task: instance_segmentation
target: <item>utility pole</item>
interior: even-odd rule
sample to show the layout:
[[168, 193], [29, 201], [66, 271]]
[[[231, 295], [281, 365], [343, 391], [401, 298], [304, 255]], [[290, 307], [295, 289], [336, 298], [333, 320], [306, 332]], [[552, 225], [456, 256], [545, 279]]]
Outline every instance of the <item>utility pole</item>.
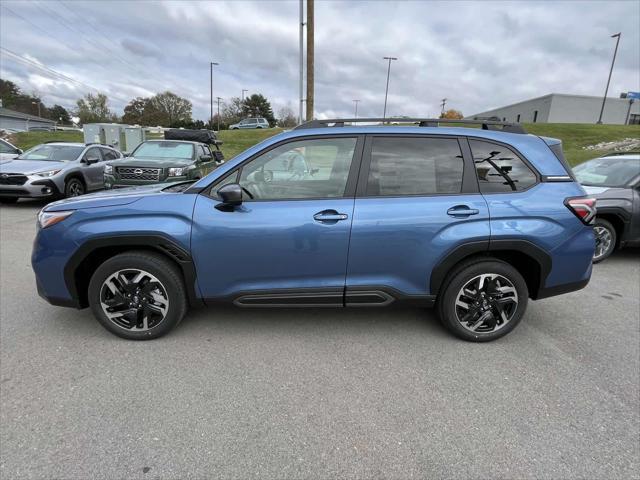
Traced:
[[243, 103], [244, 101], [244, 96], [245, 92], [249, 92], [248, 91], [247, 89], [242, 89], [242, 93], [241, 98]]
[[215, 62], [210, 62], [210, 122], [212, 125], [213, 121], [213, 66], [215, 65], [219, 65], [219, 63]]
[[606, 99], [614, 65], [617, 53], [619, 42], [620, 42], [621, 32], [617, 33], [618, 34], [611, 35], [611, 38], [617, 38], [613, 57], [608, 78], [604, 95], [601, 109], [599, 117], [597, 124], [602, 124], [602, 118], [605, 105]]
[[307, 0], [307, 84], [306, 107], [306, 120], [309, 121], [313, 120], [314, 112], [314, 0]]
[[304, 69], [304, 25], [305, 27], [304, 18], [304, 0], [299, 0], [299, 15], [300, 19], [299, 24], [299, 111], [298, 124], [303, 123], [303, 106], [304, 102], [303, 95]]
[[399, 58], [395, 57], [383, 57], [383, 59], [388, 60], [388, 68], [386, 85], [385, 96], [384, 105], [383, 116], [383, 120], [386, 119], [386, 115], [387, 101], [389, 82], [391, 61], [393, 60], [397, 60]]
[[361, 101], [358, 99], [354, 99], [353, 101], [355, 104], [355, 111], [354, 118], [356, 118], [357, 120], [358, 112], [358, 103]]
[[220, 130], [220, 102], [222, 99], [222, 98], [218, 96], [217, 99], [217, 131], [219, 134]]
[[441, 118], [443, 118], [445, 110], [445, 107], [447, 99], [445, 98], [443, 98], [441, 102]]

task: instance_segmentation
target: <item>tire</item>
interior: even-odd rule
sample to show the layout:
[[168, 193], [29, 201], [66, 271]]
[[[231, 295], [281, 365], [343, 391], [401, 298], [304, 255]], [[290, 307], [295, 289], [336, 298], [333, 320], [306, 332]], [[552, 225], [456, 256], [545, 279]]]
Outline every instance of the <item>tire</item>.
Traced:
[[64, 192], [65, 198], [69, 198], [76, 197], [82, 195], [87, 192], [84, 183], [80, 179], [76, 177], [72, 177], [65, 182], [65, 187]]
[[0, 197], [0, 203], [5, 204], [13, 204], [17, 203], [18, 199], [19, 198], [11, 197], [3, 197], [5, 198]]
[[[461, 339], [474, 342], [485, 342], [497, 339], [505, 335], [515, 328], [520, 321], [526, 309], [528, 298], [528, 289], [525, 281], [518, 271], [506, 262], [491, 259], [476, 259], [463, 263], [448, 276], [437, 306], [440, 320], [449, 331]], [[475, 294], [466, 296], [464, 292]], [[482, 289], [478, 288], [482, 282]]]
[[[115, 335], [131, 340], [149, 340], [161, 337], [177, 326], [184, 317], [188, 308], [187, 295], [182, 276], [177, 266], [160, 254], [141, 251], [132, 251], [114, 256], [98, 267], [89, 283], [88, 294], [89, 304], [94, 315], [103, 327]], [[142, 276], [136, 284], [137, 275]], [[112, 313], [112, 318], [106, 314]]]
[[594, 232], [596, 240], [596, 247], [594, 252], [593, 263], [598, 263], [606, 259], [612, 254], [616, 247], [617, 235], [616, 230], [610, 222], [601, 218], [596, 218], [594, 225]]

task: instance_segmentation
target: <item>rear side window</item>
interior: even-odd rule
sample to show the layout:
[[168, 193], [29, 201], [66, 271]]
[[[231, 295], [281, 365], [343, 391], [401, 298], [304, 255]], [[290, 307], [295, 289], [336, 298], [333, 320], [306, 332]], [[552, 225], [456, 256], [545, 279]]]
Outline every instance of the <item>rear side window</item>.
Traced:
[[371, 160], [366, 192], [366, 196], [394, 196], [444, 194], [455, 194], [461, 192], [463, 175], [463, 160], [458, 141], [454, 139], [401, 137], [373, 137]]
[[510, 149], [501, 145], [478, 140], [469, 140], [473, 156], [481, 193], [490, 193], [511, 192], [525, 190], [536, 183], [536, 177], [533, 171]]

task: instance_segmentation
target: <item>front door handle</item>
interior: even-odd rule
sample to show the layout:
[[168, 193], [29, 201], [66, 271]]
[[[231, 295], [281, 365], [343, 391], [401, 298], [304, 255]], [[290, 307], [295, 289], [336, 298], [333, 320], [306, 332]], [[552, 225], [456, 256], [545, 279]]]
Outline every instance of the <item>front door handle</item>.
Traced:
[[325, 210], [317, 213], [313, 216], [314, 220], [321, 222], [334, 222], [348, 219], [348, 215], [343, 213], [339, 213], [334, 210]]
[[477, 215], [480, 211], [477, 209], [473, 209], [465, 205], [457, 205], [452, 207], [447, 210], [447, 215], [455, 217], [464, 217], [473, 215]]

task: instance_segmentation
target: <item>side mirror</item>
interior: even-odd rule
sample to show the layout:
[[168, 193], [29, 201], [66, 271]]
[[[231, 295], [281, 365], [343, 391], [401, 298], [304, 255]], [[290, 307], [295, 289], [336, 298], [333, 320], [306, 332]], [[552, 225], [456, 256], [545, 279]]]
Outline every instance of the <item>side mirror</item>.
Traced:
[[17, 148], [16, 151], [17, 154], [19, 155], [23, 153], [23, 150], [19, 148]]
[[86, 157], [82, 160], [88, 165], [91, 165], [97, 163], [98, 163], [99, 159], [95, 157]]
[[243, 198], [243, 194], [242, 189], [240, 185], [235, 183], [225, 185], [218, 190], [217, 193], [223, 203], [215, 206], [219, 209], [226, 210], [242, 204]]
[[200, 155], [199, 160], [202, 161], [211, 161], [213, 157], [212, 155]]

